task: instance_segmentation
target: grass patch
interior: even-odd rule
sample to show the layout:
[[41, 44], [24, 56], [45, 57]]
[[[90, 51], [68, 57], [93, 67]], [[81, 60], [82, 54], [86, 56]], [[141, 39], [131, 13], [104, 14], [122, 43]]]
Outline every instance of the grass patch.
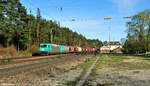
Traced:
[[[96, 74], [97, 70], [103, 68], [104, 67], [108, 67], [115, 68], [115, 70], [132, 70], [136, 69], [134, 70], [139, 69], [150, 69], [150, 64], [143, 61], [144, 62], [133, 62], [135, 61], [129, 62], [124, 62], [124, 60], [128, 60], [129, 58], [129, 60], [133, 58], [133, 59], [136, 58], [134, 59], [139, 59], [139, 57], [131, 56], [121, 55], [123, 54], [120, 55], [116, 54], [118, 55], [111, 54], [107, 55], [109, 54], [102, 54], [104, 55], [99, 55], [100, 58], [99, 59], [97, 63], [92, 71], [91, 76], [90, 74], [91, 77], [96, 76]], [[146, 57], [141, 57], [144, 58]]]
[[[96, 73], [98, 69], [100, 69], [104, 67], [108, 67], [115, 68], [115, 70], [127, 70], [142, 69], [150, 69], [150, 64], [142, 62], [123, 62], [124, 60], [128, 60], [129, 59], [130, 61], [130, 58], [128, 58], [129, 57], [131, 56], [126, 55], [128, 56], [120, 54], [114, 55], [116, 54], [103, 54], [101, 55], [97, 55], [100, 57], [93, 70], [92, 69], [92, 74], [91, 72], [90, 78], [91, 78], [97, 75], [97, 73]], [[136, 57], [132, 56], [130, 57], [132, 58], [136, 58], [137, 59], [140, 57]]]
[[[126, 70], [128, 69], [128, 70], [134, 70], [134, 69], [150, 69], [150, 64], [144, 63], [143, 62], [138, 63], [138, 62], [120, 62], [120, 63], [118, 63], [118, 64], [116, 63], [115, 65], [118, 67], [114, 67], [118, 69], [125, 69]], [[118, 65], [118, 66], [117, 65]]]
[[[136, 70], [132, 72], [135, 74], [137, 74], [141, 72], [138, 70], [145, 70], [150, 69], [150, 63], [149, 63], [146, 61], [140, 58], [146, 58], [144, 57], [134, 56], [130, 55], [132, 56], [126, 55], [122, 55], [106, 54], [101, 54], [103, 55], [98, 55], [99, 59], [96, 64], [92, 71], [92, 72], [88, 78], [88, 79], [85, 86], [92, 86], [90, 85], [93, 80], [96, 80], [96, 76], [102, 76], [99, 74], [106, 74], [107, 77], [107, 72], [111, 71], [109, 72], [111, 73], [112, 71], [112, 74], [114, 70], [115, 71], [114, 74], [117, 71], [121, 71]], [[101, 84], [97, 84], [97, 86], [109, 86], [114, 85], [110, 83], [110, 84], [108, 83], [104, 84], [99, 83]], [[103, 73], [98, 73], [98, 70], [102, 72]], [[123, 76], [120, 76], [120, 80], [121, 78]]]
[[11, 62], [13, 60], [10, 58], [6, 59], [4, 59], [0, 60], [0, 64], [1, 63]]
[[1, 63], [5, 63], [7, 61], [5, 60], [1, 60]]
[[[82, 74], [84, 75], [93, 63], [96, 59], [96, 56], [92, 57], [94, 58], [88, 59], [83, 63], [79, 65], [79, 68], [82, 68], [83, 70]], [[81, 75], [81, 77], [82, 77], [82, 76]]]
[[76, 66], [72, 66], [70, 70], [75, 70], [79, 67]]

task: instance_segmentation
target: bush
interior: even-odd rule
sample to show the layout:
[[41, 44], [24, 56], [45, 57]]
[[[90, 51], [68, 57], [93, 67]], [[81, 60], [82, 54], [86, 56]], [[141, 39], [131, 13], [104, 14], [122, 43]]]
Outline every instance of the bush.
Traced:
[[0, 47], [0, 56], [1, 58], [0, 59], [7, 59], [9, 57], [13, 57], [17, 55], [17, 51], [15, 47], [12, 45], [6, 48], [2, 47]]
[[2, 47], [0, 47], [0, 59], [5, 59], [9, 61], [11, 61], [11, 58], [13, 58], [25, 56], [31, 56], [31, 52], [29, 51], [21, 51], [17, 52], [17, 49], [12, 45], [6, 48]]
[[31, 51], [33, 56], [34, 56], [38, 55], [39, 51], [38, 49], [38, 45], [37, 44], [33, 44], [35, 45], [32, 45], [32, 51]]
[[8, 52], [9, 55], [16, 56], [17, 55], [17, 51], [15, 47], [12, 45], [11, 46], [7, 48]]

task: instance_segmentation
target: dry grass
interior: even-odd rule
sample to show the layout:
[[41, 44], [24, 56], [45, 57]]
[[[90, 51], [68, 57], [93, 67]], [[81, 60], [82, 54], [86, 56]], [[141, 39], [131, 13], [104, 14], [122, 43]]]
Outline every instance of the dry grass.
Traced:
[[32, 51], [30, 52], [37, 53], [38, 51], [38, 46], [39, 45], [36, 44], [32, 45], [32, 50], [31, 48]]
[[25, 56], [31, 56], [31, 55], [30, 51], [20, 51], [18, 52], [16, 48], [12, 45], [6, 48], [2, 47], [0, 47], [0, 59], [4, 59], [13, 58]]

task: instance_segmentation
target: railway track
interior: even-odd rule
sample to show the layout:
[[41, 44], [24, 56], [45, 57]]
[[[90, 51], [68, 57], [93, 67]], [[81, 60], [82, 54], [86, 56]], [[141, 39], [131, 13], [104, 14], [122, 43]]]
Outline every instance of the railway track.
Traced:
[[71, 55], [73, 54], [61, 54], [59, 55], [44, 56], [31, 56], [25, 57], [13, 58], [11, 62], [3, 62], [1, 61], [6, 59], [1, 59], [0, 62], [1, 60], [0, 65], [0, 66], [5, 65], [14, 64], [26, 62], [33, 61], [43, 60], [41, 59], [45, 60], [43, 59], [47, 59], [51, 58], [52, 59], [53, 58], [65, 56]]
[[[55, 58], [51, 58], [51, 56], [47, 57], [49, 56], [44, 57], [46, 58], [41, 60], [41, 58], [35, 59], [31, 59], [26, 61], [32, 61], [30, 60], [34, 61], [29, 63], [23, 64], [13, 65], [13, 66], [2, 68], [1, 66], [0, 71], [0, 79], [5, 78], [12, 76], [14, 76], [25, 72], [28, 73], [32, 72], [33, 68], [35, 70], [41, 69], [39, 68], [48, 67], [46, 66], [52, 67], [61, 63], [70, 62], [74, 60], [78, 60], [80, 58], [85, 56], [83, 55], [69, 55], [65, 56], [56, 56]], [[22, 63], [22, 60], [18, 60], [21, 61]], [[37, 61], [38, 60], [40, 61]]]

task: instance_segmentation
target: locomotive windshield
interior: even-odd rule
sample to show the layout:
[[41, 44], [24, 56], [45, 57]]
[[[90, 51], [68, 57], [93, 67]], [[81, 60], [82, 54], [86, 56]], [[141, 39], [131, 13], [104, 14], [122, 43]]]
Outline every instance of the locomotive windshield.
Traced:
[[40, 45], [40, 47], [44, 47], [43, 48], [47, 47], [47, 45]]

